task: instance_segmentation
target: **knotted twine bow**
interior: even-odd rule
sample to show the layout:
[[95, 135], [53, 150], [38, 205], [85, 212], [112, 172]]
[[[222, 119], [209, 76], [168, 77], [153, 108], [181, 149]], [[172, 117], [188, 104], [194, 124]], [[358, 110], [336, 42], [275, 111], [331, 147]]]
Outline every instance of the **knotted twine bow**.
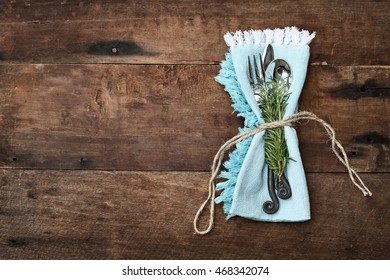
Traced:
[[[208, 187], [209, 191], [208, 197], [202, 204], [198, 210], [193, 221], [194, 229], [196, 234], [204, 235], [210, 232], [214, 224], [215, 194], [216, 191], [215, 186], [215, 179], [217, 178], [225, 153], [235, 145], [241, 141], [258, 133], [267, 129], [278, 128], [278, 127], [289, 126], [301, 120], [312, 120], [321, 124], [326, 131], [331, 141], [332, 150], [336, 156], [343, 164], [347, 168], [350, 179], [357, 188], [361, 190], [364, 196], [371, 196], [372, 194], [355, 170], [351, 167], [346, 153], [343, 147], [336, 138], [334, 129], [326, 122], [313, 113], [305, 111], [301, 111], [296, 113], [285, 119], [273, 122], [260, 124], [260, 125], [253, 129], [237, 135], [231, 138], [220, 147], [214, 158], [211, 170], [211, 175]], [[206, 230], [199, 230], [198, 225], [200, 217], [209, 201], [210, 203], [209, 214], [209, 218]]]

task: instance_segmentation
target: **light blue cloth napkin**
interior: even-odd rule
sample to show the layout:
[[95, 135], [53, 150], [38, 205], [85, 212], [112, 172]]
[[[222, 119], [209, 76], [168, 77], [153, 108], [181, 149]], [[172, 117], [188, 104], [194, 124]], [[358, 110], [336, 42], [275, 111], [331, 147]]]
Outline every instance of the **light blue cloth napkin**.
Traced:
[[[262, 207], [263, 203], [270, 200], [268, 192], [268, 173], [264, 153], [264, 132], [257, 134], [232, 153], [230, 161], [224, 166], [228, 169], [221, 175], [229, 181], [217, 184], [217, 189], [224, 190], [216, 202], [224, 202], [225, 213], [230, 217], [239, 216], [259, 221], [286, 222], [304, 221], [310, 219], [310, 206], [305, 174], [301, 159], [295, 128], [284, 126], [286, 140], [290, 157], [294, 159], [289, 161], [285, 171], [285, 175], [289, 181], [292, 192], [291, 198], [284, 200], [279, 200], [280, 206], [278, 211], [272, 215], [264, 212]], [[305, 31], [300, 31], [294, 27], [288, 27], [284, 29], [266, 30], [254, 30], [243, 32], [239, 31], [234, 34], [227, 33], [224, 38], [230, 48], [230, 52], [225, 63], [225, 68], [230, 59], [231, 72], [230, 77], [225, 75], [228, 69], [221, 69], [220, 75], [216, 79], [223, 84], [230, 93], [236, 109], [248, 105], [247, 112], [238, 111], [245, 117], [252, 114], [256, 116], [256, 123], [263, 123], [260, 110], [255, 100], [248, 76], [248, 56], [262, 54], [268, 42], [273, 46], [275, 59], [283, 59], [288, 62], [292, 70], [293, 79], [290, 89], [291, 94], [288, 101], [285, 118], [296, 112], [298, 108], [298, 100], [305, 81], [309, 57], [309, 44], [316, 34]], [[229, 79], [237, 82], [239, 89], [231, 85]], [[250, 129], [256, 125], [252, 122], [244, 130]], [[244, 97], [241, 101], [235, 94]], [[239, 102], [244, 103], [248, 104], [236, 104]], [[234, 168], [231, 166], [234, 160]]]

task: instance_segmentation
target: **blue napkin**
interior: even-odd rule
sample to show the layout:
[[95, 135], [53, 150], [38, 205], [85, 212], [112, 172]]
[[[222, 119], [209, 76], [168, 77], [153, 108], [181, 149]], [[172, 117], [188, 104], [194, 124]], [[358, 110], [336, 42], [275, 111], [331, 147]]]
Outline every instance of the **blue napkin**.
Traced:
[[[284, 130], [290, 158], [295, 160], [289, 160], [285, 172], [287, 178], [290, 184], [292, 192], [291, 198], [279, 201], [280, 205], [279, 210], [273, 214], [266, 214], [262, 208], [263, 203], [271, 199], [268, 193], [268, 174], [264, 151], [264, 132], [258, 134], [239, 143], [235, 151], [231, 153], [229, 159], [224, 165], [226, 170], [219, 175], [227, 180], [216, 185], [218, 190], [222, 190], [220, 196], [216, 198], [216, 203], [224, 202], [224, 210], [228, 217], [239, 216], [259, 221], [284, 222], [306, 221], [310, 219], [310, 206], [305, 174], [300, 155], [297, 136], [294, 128], [286, 126]], [[283, 29], [239, 31], [233, 34], [229, 33], [225, 34], [225, 40], [231, 50], [226, 56], [226, 60], [221, 63], [221, 70], [216, 80], [225, 86], [231, 97], [234, 109], [245, 118], [245, 127], [239, 130], [242, 132], [253, 128], [257, 125], [264, 122], [252, 91], [248, 76], [248, 56], [262, 54], [267, 44], [272, 44], [275, 59], [284, 59], [291, 67], [293, 78], [290, 90], [291, 94], [288, 101], [285, 118], [296, 112], [298, 108], [298, 100], [305, 80], [308, 64], [310, 50], [308, 45], [316, 33], [311, 34], [307, 31], [301, 31], [294, 27], [287, 27]]]

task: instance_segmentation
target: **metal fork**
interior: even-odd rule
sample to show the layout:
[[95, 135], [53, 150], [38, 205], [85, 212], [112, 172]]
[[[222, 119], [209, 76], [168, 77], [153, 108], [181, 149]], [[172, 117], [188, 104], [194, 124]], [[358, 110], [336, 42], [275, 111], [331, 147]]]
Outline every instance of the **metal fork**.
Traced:
[[260, 87], [264, 84], [265, 80], [265, 76], [262, 61], [260, 53], [257, 60], [256, 55], [252, 55], [253, 64], [252, 66], [251, 59], [248, 55], [248, 69], [249, 75], [248, 75], [251, 87], [257, 103], [259, 104], [260, 98]]

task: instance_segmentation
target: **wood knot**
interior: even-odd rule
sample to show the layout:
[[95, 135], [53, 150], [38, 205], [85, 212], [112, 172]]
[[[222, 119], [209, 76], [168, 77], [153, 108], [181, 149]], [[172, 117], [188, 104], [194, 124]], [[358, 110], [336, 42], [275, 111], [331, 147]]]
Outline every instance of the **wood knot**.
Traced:
[[26, 245], [27, 243], [26, 241], [20, 238], [9, 238], [7, 241], [8, 246], [13, 247], [21, 247]]
[[31, 199], [38, 199], [38, 195], [33, 190], [29, 190], [27, 193], [27, 197]]
[[83, 168], [87, 165], [87, 158], [81, 157], [80, 160], [80, 167]]
[[109, 100], [110, 98], [108, 93], [103, 88], [99, 88], [96, 92], [95, 99], [95, 103], [99, 106], [101, 110], [105, 110], [109, 102]]
[[95, 44], [89, 46], [88, 53], [92, 55], [119, 55], [123, 56], [138, 55], [144, 55], [145, 53], [141, 47], [134, 42], [128, 41], [105, 41], [101, 42], [98, 42]]

